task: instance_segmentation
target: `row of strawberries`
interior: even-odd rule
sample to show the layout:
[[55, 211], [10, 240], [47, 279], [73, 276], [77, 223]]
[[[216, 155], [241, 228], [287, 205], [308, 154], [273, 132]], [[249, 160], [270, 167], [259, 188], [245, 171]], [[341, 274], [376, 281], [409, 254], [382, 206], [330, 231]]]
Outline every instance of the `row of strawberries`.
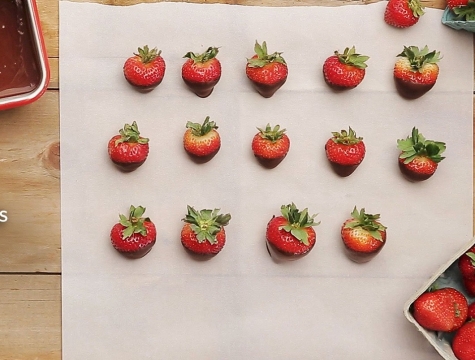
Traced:
[[[462, 360], [471, 360], [475, 359], [475, 348], [473, 345], [475, 342], [475, 302], [469, 304], [466, 297], [457, 289], [450, 287], [442, 288], [430, 288], [416, 299], [412, 306], [412, 312], [415, 320], [424, 328], [428, 330], [454, 334], [450, 344], [457, 359]], [[459, 272], [462, 278], [462, 286], [469, 297], [475, 297], [475, 245], [461, 256], [457, 262]]]
[[[414, 127], [410, 135], [405, 139], [397, 139], [397, 147], [401, 151], [398, 160], [399, 166], [403, 174], [411, 180], [426, 180], [434, 174], [439, 164], [444, 158], [442, 154], [446, 148], [446, 143], [427, 139]], [[123, 171], [133, 171], [145, 162], [149, 153], [149, 139], [141, 136], [136, 121], [131, 124], [125, 124], [118, 134], [113, 136], [108, 143], [108, 153], [111, 160]], [[362, 137], [358, 137], [351, 126], [348, 131], [334, 132], [325, 145], [325, 153], [330, 163], [337, 174], [341, 176], [348, 176], [353, 173], [365, 157], [366, 147]], [[188, 121], [186, 127], [183, 138], [183, 146], [192, 159], [199, 163], [211, 160], [221, 147], [221, 138], [217, 130], [219, 126], [207, 116], [202, 124]], [[279, 125], [272, 127], [268, 123], [265, 128], [259, 128], [252, 140], [251, 147], [256, 158], [265, 168], [274, 168], [286, 157], [290, 149], [290, 139], [286, 133], [286, 129], [281, 129]]]
[[[402, 96], [412, 99], [422, 96], [435, 85], [439, 72], [438, 62], [440, 58], [440, 52], [430, 51], [427, 46], [421, 49], [416, 46], [405, 47], [402, 52], [396, 56], [401, 57], [395, 64], [393, 73], [396, 84], [396, 88]], [[257, 92], [266, 98], [273, 96], [276, 91], [284, 85], [288, 76], [288, 66], [281, 52], [268, 53], [266, 41], [261, 45], [257, 41], [254, 48], [255, 54], [247, 60], [246, 75], [252, 83]], [[221, 62], [217, 59], [218, 47], [209, 47], [204, 53], [198, 54], [189, 51], [184, 57], [188, 59], [182, 66], [182, 78], [185, 83], [198, 97], [205, 98], [210, 96], [221, 77]], [[352, 89], [359, 85], [365, 77], [368, 57], [357, 53], [354, 47], [347, 48], [341, 53], [337, 51], [325, 60], [322, 68], [325, 81], [331, 88], [338, 90]], [[123, 68], [125, 79], [136, 88], [141, 91], [150, 91], [160, 84], [164, 78], [166, 66], [161, 54], [156, 48], [151, 49], [146, 45], [126, 61]]]

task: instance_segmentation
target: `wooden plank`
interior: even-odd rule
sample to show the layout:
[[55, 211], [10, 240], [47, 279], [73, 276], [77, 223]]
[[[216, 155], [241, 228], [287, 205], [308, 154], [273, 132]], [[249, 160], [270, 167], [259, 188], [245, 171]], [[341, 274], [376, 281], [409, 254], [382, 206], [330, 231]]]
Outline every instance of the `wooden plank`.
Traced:
[[58, 36], [59, 32], [59, 0], [37, 0], [37, 5], [41, 23], [42, 30], [45, 41], [46, 50], [49, 57], [59, 57], [59, 40]]
[[0, 133], [9, 135], [3, 136], [0, 145], [0, 171], [1, 177], [0, 186], [2, 193], [0, 207], [8, 212], [8, 221], [0, 224], [1, 237], [0, 248], [0, 272], [60, 272], [60, 199], [59, 176], [59, 105], [58, 92], [48, 90], [38, 101], [26, 106], [0, 112]]
[[0, 359], [5, 360], [61, 360], [61, 280], [59, 275], [0, 275], [0, 315], [2, 326], [0, 326]]

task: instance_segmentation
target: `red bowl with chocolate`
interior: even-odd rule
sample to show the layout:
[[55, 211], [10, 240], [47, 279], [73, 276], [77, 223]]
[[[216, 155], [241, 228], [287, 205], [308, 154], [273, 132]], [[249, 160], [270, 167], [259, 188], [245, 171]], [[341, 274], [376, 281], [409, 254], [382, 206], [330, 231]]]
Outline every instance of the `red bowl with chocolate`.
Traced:
[[50, 78], [50, 71], [37, 8], [35, 0], [0, 0], [0, 110], [7, 109], [28, 104], [38, 99], [46, 91]]

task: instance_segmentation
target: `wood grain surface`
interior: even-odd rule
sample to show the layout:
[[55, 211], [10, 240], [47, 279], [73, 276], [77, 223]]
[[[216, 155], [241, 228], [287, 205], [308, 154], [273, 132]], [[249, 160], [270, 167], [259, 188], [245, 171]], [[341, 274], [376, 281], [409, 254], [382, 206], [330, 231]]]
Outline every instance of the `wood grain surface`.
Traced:
[[[0, 210], [8, 209], [9, 222], [0, 223], [0, 337], [0, 360], [61, 360], [61, 245], [60, 240], [59, 101], [59, 0], [37, 0], [51, 71], [51, 81], [45, 95], [35, 102], [27, 106], [0, 112], [0, 132], [3, 136], [0, 142]], [[372, 0], [259, 0], [186, 0], [191, 3], [222, 3], [247, 6], [326, 6], [361, 5], [376, 2]], [[143, 2], [160, 2], [152, 0], [96, 0], [95, 2], [114, 6], [131, 5]], [[443, 9], [445, 5], [444, 0], [422, 0], [423, 4], [428, 7]], [[83, 3], [88, 0], [75, 0]]]

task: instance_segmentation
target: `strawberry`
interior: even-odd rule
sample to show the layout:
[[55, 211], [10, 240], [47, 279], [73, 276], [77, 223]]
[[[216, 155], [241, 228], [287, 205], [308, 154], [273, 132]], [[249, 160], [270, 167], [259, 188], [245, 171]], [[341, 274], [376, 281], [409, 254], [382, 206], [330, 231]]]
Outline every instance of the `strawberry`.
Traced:
[[265, 129], [257, 128], [260, 131], [253, 137], [252, 144], [252, 150], [256, 158], [266, 167], [275, 167], [285, 158], [290, 148], [290, 139], [285, 133], [286, 129], [280, 129], [280, 125], [276, 125], [273, 129], [268, 123]]
[[449, 287], [426, 292], [419, 296], [412, 305], [412, 309], [414, 318], [421, 326], [428, 330], [447, 332], [452, 332], [460, 328], [466, 321], [468, 313], [468, 304], [464, 295], [457, 290]]
[[397, 140], [397, 147], [401, 152], [398, 159], [399, 168], [405, 177], [412, 181], [422, 181], [431, 177], [437, 169], [439, 163], [445, 158], [440, 155], [447, 149], [445, 143], [431, 140], [426, 140], [422, 134], [414, 127], [412, 130], [412, 134], [405, 139], [401, 139]]
[[365, 70], [367, 66], [366, 62], [370, 57], [358, 54], [357, 54], [354, 46], [351, 48], [346, 48], [343, 53], [335, 51], [333, 56], [328, 57], [324, 62], [323, 67], [323, 73], [326, 83], [331, 87], [337, 90], [352, 89], [359, 85], [363, 80], [365, 76]]
[[288, 74], [288, 68], [286, 63], [280, 52], [275, 52], [271, 54], [268, 54], [267, 46], [265, 40], [261, 45], [256, 41], [254, 49], [256, 54], [247, 60], [246, 70], [246, 74], [259, 94], [266, 98], [269, 98], [286, 82]]
[[469, 278], [464, 278], [463, 276], [462, 281], [462, 283], [466, 293], [467, 293], [467, 295], [471, 297], [475, 297], [475, 279]]
[[475, 320], [475, 302], [472, 302], [468, 307], [468, 312], [467, 319], [470, 320]]
[[138, 53], [134, 53], [134, 56], [128, 58], [123, 67], [123, 72], [126, 79], [129, 83], [138, 89], [144, 91], [151, 91], [162, 82], [165, 73], [166, 65], [164, 60], [161, 56], [161, 51], [159, 51], [155, 48], [151, 50], [146, 44], [143, 48], [138, 48]]
[[401, 96], [410, 99], [414, 99], [423, 95], [431, 89], [435, 84], [437, 80], [439, 72], [439, 67], [437, 63], [441, 59], [440, 52], [433, 51], [429, 52], [429, 48], [426, 46], [421, 49], [415, 46], [404, 47], [404, 50], [396, 56], [401, 57], [396, 61], [393, 72], [397, 90]]
[[469, 0], [446, 0], [446, 4], [448, 8], [453, 9], [459, 7], [467, 6], [469, 2]]
[[144, 163], [148, 156], [149, 152], [149, 139], [140, 136], [140, 133], [136, 122], [134, 121], [132, 125], [126, 124], [124, 125], [123, 129], [119, 130], [119, 135], [116, 135], [111, 138], [108, 143], [108, 151], [110, 159], [122, 170], [128, 172], [135, 170]]
[[414, 25], [418, 22], [420, 17], [424, 14], [423, 6], [421, 4], [419, 0], [389, 0], [386, 6], [384, 17], [385, 22], [390, 25], [399, 28], [406, 28]]
[[228, 225], [231, 218], [231, 214], [219, 214], [219, 209], [210, 210], [208, 209], [197, 211], [191, 206], [187, 206], [187, 214], [183, 220], [185, 223], [181, 231], [181, 242], [185, 249], [195, 254], [211, 256], [218, 254], [225, 245], [226, 237], [224, 226]]
[[351, 214], [351, 218], [347, 219], [343, 224], [341, 228], [341, 237], [345, 248], [346, 254], [350, 260], [360, 263], [367, 262], [369, 261], [380, 252], [386, 243], [386, 227], [379, 222], [380, 214], [367, 214], [363, 207], [359, 212], [356, 207], [355, 207]]
[[458, 259], [458, 266], [462, 276], [464, 278], [472, 280], [475, 280], [475, 246], [470, 249]]
[[205, 98], [209, 96], [220, 79], [221, 75], [221, 62], [215, 57], [218, 53], [218, 48], [214, 47], [209, 47], [203, 54], [196, 54], [190, 51], [183, 56], [188, 59], [182, 66], [182, 77], [187, 86], [198, 96], [202, 98]]
[[475, 321], [468, 321], [456, 332], [451, 344], [452, 348], [454, 354], [458, 360], [475, 360]]
[[146, 209], [141, 206], [135, 207], [131, 205], [129, 212], [129, 216], [119, 215], [120, 222], [114, 225], [110, 234], [111, 243], [115, 249], [125, 256], [131, 258], [140, 258], [146, 255], [152, 248], [156, 241], [156, 229], [154, 224], [148, 217], [144, 219], [143, 215]]
[[220, 135], [216, 130], [218, 127], [214, 121], [209, 121], [210, 117], [208, 115], [204, 120], [203, 124], [195, 123], [188, 121], [186, 125], [187, 130], [185, 131], [183, 141], [185, 150], [191, 155], [205, 160], [211, 159], [218, 151], [220, 149], [221, 143]]
[[366, 150], [362, 137], [357, 137], [353, 129], [349, 126], [349, 131], [343, 130], [340, 132], [332, 132], [332, 137], [325, 143], [325, 150], [327, 158], [330, 162], [336, 173], [342, 176], [348, 176], [355, 170], [364, 159]]
[[314, 221], [315, 215], [309, 216], [307, 208], [300, 212], [293, 203], [281, 206], [281, 216], [273, 216], [267, 225], [266, 236], [266, 242], [267, 248], [271, 256], [277, 260], [295, 260], [304, 256], [310, 252], [316, 243], [316, 233], [313, 227], [321, 224]]
[[467, 1], [468, 0], [447, 0], [448, 7], [452, 9], [452, 12], [456, 15], [454, 20], [461, 21], [475, 21], [475, 1], [471, 0]]

